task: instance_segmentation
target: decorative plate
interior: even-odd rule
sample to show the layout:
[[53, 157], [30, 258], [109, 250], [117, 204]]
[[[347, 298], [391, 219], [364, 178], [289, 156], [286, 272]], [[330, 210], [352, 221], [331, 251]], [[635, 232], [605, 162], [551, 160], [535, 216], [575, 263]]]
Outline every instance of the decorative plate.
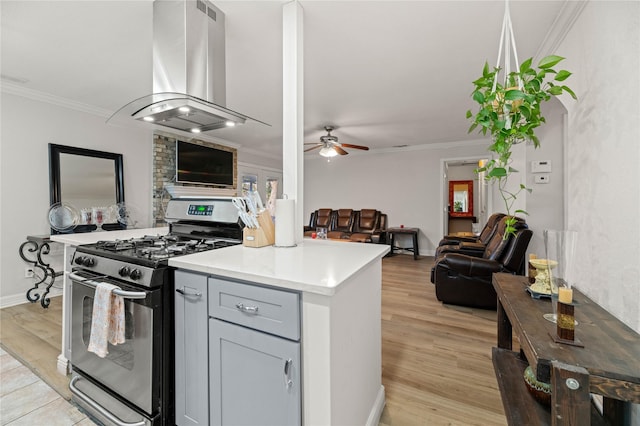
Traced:
[[62, 232], [68, 232], [75, 228], [78, 223], [79, 217], [78, 211], [72, 205], [65, 203], [56, 203], [51, 205], [48, 212], [48, 220], [51, 227], [57, 231]]
[[528, 288], [527, 286], [526, 291], [530, 293], [531, 297], [535, 299], [547, 298], [549, 299], [551, 298], [551, 294], [549, 293], [540, 293], [533, 290], [529, 287]]

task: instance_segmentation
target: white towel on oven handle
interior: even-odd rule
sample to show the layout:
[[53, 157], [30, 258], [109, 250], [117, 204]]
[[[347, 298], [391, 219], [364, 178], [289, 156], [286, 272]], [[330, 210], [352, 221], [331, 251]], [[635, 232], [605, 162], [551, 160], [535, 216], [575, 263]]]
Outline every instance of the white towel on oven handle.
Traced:
[[124, 298], [113, 293], [113, 290], [120, 288], [116, 286], [106, 283], [97, 283], [94, 298], [91, 329], [88, 351], [93, 352], [100, 357], [104, 358], [108, 353], [108, 343], [115, 345], [125, 342], [125, 326], [124, 303]]

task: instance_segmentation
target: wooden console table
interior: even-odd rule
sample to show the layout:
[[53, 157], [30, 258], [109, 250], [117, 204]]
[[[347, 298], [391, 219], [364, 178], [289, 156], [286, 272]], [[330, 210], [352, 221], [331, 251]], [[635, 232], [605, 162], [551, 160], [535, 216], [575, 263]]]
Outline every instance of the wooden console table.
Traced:
[[[555, 343], [550, 335], [556, 333], [556, 325], [544, 319], [543, 314], [553, 312], [549, 300], [535, 300], [526, 292], [527, 278], [498, 272], [493, 277], [493, 284], [498, 296], [498, 347], [493, 349], [493, 363], [501, 393], [506, 416], [510, 425], [573, 425], [580, 426], [592, 424], [630, 425], [630, 403], [640, 403], [640, 335], [624, 324], [580, 292], [574, 288], [575, 317], [578, 322], [575, 331], [576, 337], [584, 344], [584, 348]], [[551, 408], [541, 405], [529, 394], [523, 379], [523, 370], [530, 364], [539, 381], [551, 383], [552, 389]], [[590, 393], [602, 395], [604, 399], [604, 419], [591, 404]], [[520, 346], [520, 353], [512, 351], [512, 334], [517, 336]]]

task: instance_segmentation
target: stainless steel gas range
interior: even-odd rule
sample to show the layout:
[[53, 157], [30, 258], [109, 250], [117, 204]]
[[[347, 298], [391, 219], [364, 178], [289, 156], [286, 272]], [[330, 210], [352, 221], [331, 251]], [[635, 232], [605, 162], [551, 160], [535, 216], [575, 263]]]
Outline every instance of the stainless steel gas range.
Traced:
[[[164, 215], [170, 227], [170, 233], [164, 236], [154, 235], [125, 240], [109, 240], [107, 231], [103, 241], [78, 247], [72, 260], [71, 287], [71, 353], [72, 375], [70, 386], [74, 401], [92, 417], [105, 425], [125, 426], [174, 425], [173, 300], [173, 270], [168, 265], [168, 258], [236, 245], [242, 243], [242, 227], [238, 214], [229, 197], [205, 199], [171, 199]], [[125, 312], [125, 342], [117, 345], [108, 344], [108, 354], [103, 358], [87, 350], [91, 333], [95, 287], [101, 282], [118, 286], [114, 292], [124, 298]]]

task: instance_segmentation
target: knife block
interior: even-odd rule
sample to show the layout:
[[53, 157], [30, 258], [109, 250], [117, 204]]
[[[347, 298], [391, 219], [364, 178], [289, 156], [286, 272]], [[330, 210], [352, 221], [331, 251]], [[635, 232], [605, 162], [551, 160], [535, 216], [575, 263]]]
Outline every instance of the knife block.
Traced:
[[243, 231], [243, 245], [247, 247], [262, 247], [272, 245], [275, 243], [275, 227], [268, 210], [266, 210], [258, 215], [258, 222], [261, 228], [256, 228], [254, 229], [245, 227]]

